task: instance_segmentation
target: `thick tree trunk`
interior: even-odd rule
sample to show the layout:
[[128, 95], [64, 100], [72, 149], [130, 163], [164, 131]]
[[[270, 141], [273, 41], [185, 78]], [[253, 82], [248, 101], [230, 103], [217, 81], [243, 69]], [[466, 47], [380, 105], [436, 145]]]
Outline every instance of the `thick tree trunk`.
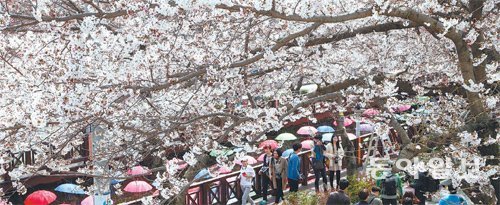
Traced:
[[354, 154], [355, 152], [353, 143], [350, 141], [345, 130], [344, 123], [344, 117], [341, 113], [337, 119], [337, 124], [336, 131], [337, 135], [341, 137], [343, 149], [345, 150], [345, 156], [347, 159], [347, 175], [350, 176], [357, 174], [356, 158]]

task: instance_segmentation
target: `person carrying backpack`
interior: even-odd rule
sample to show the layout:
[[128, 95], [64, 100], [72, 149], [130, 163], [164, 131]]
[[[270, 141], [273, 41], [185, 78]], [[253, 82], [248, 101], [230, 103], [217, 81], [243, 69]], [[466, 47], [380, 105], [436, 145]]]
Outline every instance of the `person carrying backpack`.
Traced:
[[398, 203], [398, 195], [401, 196], [403, 191], [402, 186], [402, 181], [399, 175], [391, 172], [389, 172], [383, 179], [377, 180], [377, 186], [381, 187], [381, 196], [380, 198], [382, 199], [383, 205], [397, 205]]

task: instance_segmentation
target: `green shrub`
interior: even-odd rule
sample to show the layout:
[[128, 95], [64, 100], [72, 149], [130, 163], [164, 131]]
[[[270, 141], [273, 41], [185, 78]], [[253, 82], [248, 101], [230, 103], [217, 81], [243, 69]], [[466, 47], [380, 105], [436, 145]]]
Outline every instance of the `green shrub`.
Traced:
[[298, 191], [300, 192], [296, 192], [290, 193], [285, 196], [285, 200], [283, 204], [288, 205], [318, 205], [320, 200], [318, 195], [311, 191]]
[[361, 190], [365, 189], [369, 189], [372, 185], [371, 181], [367, 178], [365, 177], [361, 177], [356, 175], [352, 175], [347, 177], [349, 181], [349, 186], [346, 191], [348, 196], [350, 197], [352, 203], [356, 203], [360, 201], [359, 197], [358, 199], [358, 194]]

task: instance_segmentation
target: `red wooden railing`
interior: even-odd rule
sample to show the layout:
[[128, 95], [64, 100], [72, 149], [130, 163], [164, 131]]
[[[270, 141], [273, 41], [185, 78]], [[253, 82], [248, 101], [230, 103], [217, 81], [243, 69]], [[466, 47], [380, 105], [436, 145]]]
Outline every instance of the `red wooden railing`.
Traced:
[[[242, 194], [239, 181], [235, 178], [241, 173], [237, 171], [229, 174], [218, 176], [218, 177], [195, 183], [191, 185], [185, 199], [187, 205], [195, 205], [218, 204], [226, 204], [231, 200], [235, 201], [235, 202], [240, 200]], [[307, 181], [312, 178], [314, 178], [310, 157], [311, 150], [300, 152], [299, 155], [301, 162], [301, 167], [300, 169], [301, 173], [307, 176], [301, 181], [302, 185], [307, 185]], [[254, 180], [253, 190], [256, 194], [254, 198], [260, 197], [262, 192], [261, 180], [261, 176], [257, 174]], [[262, 164], [253, 167], [256, 173], [260, 170]]]

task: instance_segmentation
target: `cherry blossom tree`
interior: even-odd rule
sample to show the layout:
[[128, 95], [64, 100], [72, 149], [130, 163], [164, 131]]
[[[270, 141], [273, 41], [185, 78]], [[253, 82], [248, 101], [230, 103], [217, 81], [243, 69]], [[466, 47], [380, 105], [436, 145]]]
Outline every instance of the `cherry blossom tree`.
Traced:
[[[410, 0], [346, 0], [342, 1], [252, 0], [245, 1], [231, 0], [119, 0], [115, 1], [87, 0], [7, 0], [0, 2], [0, 60], [4, 73], [0, 79], [0, 174], [8, 170], [13, 186], [19, 191], [25, 190], [20, 175], [44, 175], [49, 171], [57, 171], [76, 176], [94, 176], [93, 159], [75, 172], [63, 167], [71, 161], [63, 157], [83, 143], [87, 125], [98, 125], [105, 129], [104, 138], [94, 154], [95, 158], [108, 159], [112, 172], [126, 169], [151, 156], [163, 160], [157, 168], [162, 198], [169, 201], [188, 186], [197, 169], [212, 163], [234, 165], [226, 157], [209, 158], [208, 151], [223, 147], [245, 147], [245, 152], [255, 152], [255, 143], [265, 138], [265, 132], [281, 129], [283, 122], [304, 117], [312, 118], [312, 111], [345, 111], [355, 107], [377, 107], [385, 112], [376, 118], [381, 123], [377, 130], [380, 135], [392, 126], [403, 138], [402, 159], [429, 153], [450, 157], [460, 156], [481, 161], [481, 170], [467, 175], [483, 176], [470, 181], [458, 170], [453, 172], [455, 185], [479, 187], [486, 197], [476, 199], [496, 201], [490, 183], [498, 179], [498, 97], [500, 74], [498, 68], [498, 0], [430, 0], [425, 2]], [[412, 116], [406, 121], [421, 128], [412, 140], [390, 110], [393, 106], [418, 102], [418, 96], [433, 96], [439, 101], [422, 103], [431, 114], [424, 116]], [[166, 161], [169, 150], [180, 150], [191, 168], [182, 176]], [[36, 151], [35, 164], [9, 167], [13, 154]], [[297, 92], [303, 84], [318, 84], [318, 91], [307, 94]], [[250, 100], [249, 106], [235, 106], [244, 96]], [[271, 100], [279, 100], [280, 106], [272, 107], [265, 104]]]

